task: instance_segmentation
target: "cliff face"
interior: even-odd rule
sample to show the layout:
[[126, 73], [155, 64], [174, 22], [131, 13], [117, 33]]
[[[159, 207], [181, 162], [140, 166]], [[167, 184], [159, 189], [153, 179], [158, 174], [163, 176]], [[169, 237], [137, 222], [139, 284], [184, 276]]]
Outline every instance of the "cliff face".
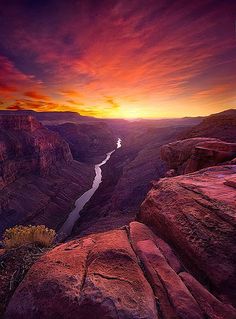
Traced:
[[68, 144], [57, 134], [45, 128], [31, 116], [7, 116], [2, 115], [0, 118], [0, 151], [1, 169], [0, 190], [20, 177], [30, 173], [34, 173], [42, 176], [47, 175], [52, 168], [56, 165], [70, 163], [72, 160], [72, 156]]
[[0, 119], [0, 161], [1, 166], [0, 175], [0, 217], [1, 221], [0, 230], [0, 235], [5, 228], [15, 225], [17, 223], [44, 223], [49, 226], [55, 228], [62, 223], [73, 206], [74, 201], [85, 191], [91, 186], [94, 175], [94, 167], [80, 163], [73, 160], [68, 144], [61, 137], [58, 133], [48, 130], [32, 117], [18, 115], [12, 116], [2, 115]]
[[220, 140], [212, 138], [193, 138], [170, 143], [161, 147], [161, 159], [167, 162], [168, 168], [174, 170], [172, 174], [184, 174], [193, 172], [207, 167], [216, 165], [233, 159], [236, 155], [236, 143], [230, 143], [224, 142]]
[[66, 140], [69, 145], [74, 158], [82, 162], [98, 163], [104, 158], [104, 154], [113, 150], [116, 146], [116, 139], [112, 132], [105, 123], [99, 122], [91, 122], [89, 123], [81, 123], [77, 124], [71, 123], [67, 123], [60, 125], [53, 126], [49, 126], [50, 130], [56, 131]]
[[23, 115], [0, 115], [0, 128], [3, 130], [22, 130], [30, 132], [33, 132], [38, 129], [42, 129], [43, 127], [41, 123], [31, 116]]

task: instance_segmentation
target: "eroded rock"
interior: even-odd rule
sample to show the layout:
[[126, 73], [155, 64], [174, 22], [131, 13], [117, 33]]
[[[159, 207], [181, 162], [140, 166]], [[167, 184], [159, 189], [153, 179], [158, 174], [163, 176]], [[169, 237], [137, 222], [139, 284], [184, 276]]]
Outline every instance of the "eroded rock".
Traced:
[[228, 185], [224, 181], [235, 177], [236, 171], [236, 166], [230, 165], [226, 166], [213, 167], [199, 171], [195, 173], [171, 178], [165, 178], [156, 183], [154, 187], [149, 193], [142, 205], [137, 219], [149, 225], [159, 234], [175, 247], [178, 253], [183, 259], [187, 267], [203, 278], [207, 279], [212, 286], [215, 292], [232, 302], [236, 301], [235, 294], [236, 278], [235, 274], [236, 264], [235, 256], [236, 252], [235, 241], [236, 243], [236, 234], [235, 230], [236, 220], [236, 197], [235, 188]]
[[33, 318], [37, 317], [44, 318], [95, 318], [107, 319], [116, 318], [140, 318], [145, 319], [157, 318], [155, 299], [151, 288], [138, 264], [137, 258], [131, 247], [125, 230], [117, 230], [94, 235], [59, 246], [41, 258], [31, 269], [24, 280], [16, 291], [6, 311], [5, 318]]
[[[181, 140], [176, 142], [170, 143], [161, 147], [161, 158], [166, 161], [170, 169], [174, 170], [178, 174], [185, 174], [189, 173], [208, 167], [216, 165], [233, 159], [236, 155], [236, 143], [230, 143], [224, 142], [220, 140], [212, 138], [190, 138], [192, 139]], [[168, 177], [171, 177], [170, 173]], [[173, 171], [172, 174], [173, 177]]]

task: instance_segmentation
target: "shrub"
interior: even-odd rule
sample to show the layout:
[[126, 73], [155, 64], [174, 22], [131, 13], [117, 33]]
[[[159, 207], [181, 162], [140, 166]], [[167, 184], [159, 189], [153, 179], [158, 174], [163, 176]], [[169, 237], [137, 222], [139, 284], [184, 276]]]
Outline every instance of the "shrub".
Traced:
[[47, 228], [43, 225], [34, 226], [28, 225], [30, 226], [16, 226], [12, 228], [6, 229], [3, 235], [3, 244], [7, 249], [21, 246], [27, 244], [34, 243], [44, 247], [48, 247], [52, 244], [56, 234], [55, 230]]

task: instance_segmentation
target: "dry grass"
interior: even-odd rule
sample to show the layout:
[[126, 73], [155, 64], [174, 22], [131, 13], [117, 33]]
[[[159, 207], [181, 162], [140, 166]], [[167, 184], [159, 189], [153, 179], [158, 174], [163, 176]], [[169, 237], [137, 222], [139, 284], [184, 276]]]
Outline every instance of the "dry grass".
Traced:
[[31, 226], [16, 226], [12, 228], [5, 230], [2, 243], [6, 249], [9, 249], [22, 246], [22, 245], [34, 243], [39, 245], [43, 247], [49, 247], [53, 242], [56, 234], [55, 230], [47, 228], [43, 225], [33, 226], [29, 225]]

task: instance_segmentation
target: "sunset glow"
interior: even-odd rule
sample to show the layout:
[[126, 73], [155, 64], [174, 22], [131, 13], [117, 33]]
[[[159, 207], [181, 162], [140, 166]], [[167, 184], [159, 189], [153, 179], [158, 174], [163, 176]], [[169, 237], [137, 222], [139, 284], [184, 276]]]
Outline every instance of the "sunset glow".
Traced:
[[236, 108], [236, 38], [235, 31], [236, 1], [230, 1], [158, 1], [154, 0], [108, 1], [32, 1], [8, 1], [2, 0], [0, 10], [0, 108], [5, 109], [33, 109], [39, 111], [76, 111], [83, 115], [112, 118], [138, 118], [175, 117], [205, 115], [229, 108]]

